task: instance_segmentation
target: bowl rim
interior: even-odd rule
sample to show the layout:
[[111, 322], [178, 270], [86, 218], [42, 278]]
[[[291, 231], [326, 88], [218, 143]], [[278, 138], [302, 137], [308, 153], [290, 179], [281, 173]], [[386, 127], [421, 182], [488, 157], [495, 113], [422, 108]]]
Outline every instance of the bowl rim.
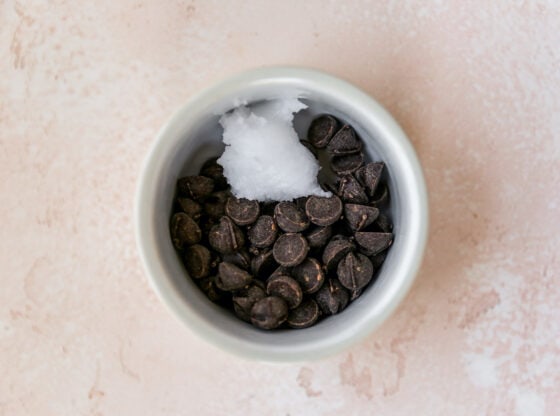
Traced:
[[[160, 129], [148, 152], [141, 169], [134, 200], [134, 225], [136, 241], [142, 265], [151, 286], [161, 300], [177, 319], [190, 328], [200, 337], [213, 345], [242, 357], [270, 361], [290, 362], [315, 359], [334, 354], [363, 339], [384, 322], [397, 308], [408, 292], [416, 276], [421, 265], [427, 241], [429, 222], [428, 194], [422, 169], [414, 148], [402, 129], [389, 113], [372, 97], [348, 81], [315, 69], [289, 66], [273, 66], [248, 70], [229, 77], [195, 94], [176, 110]], [[224, 91], [241, 90], [245, 86], [259, 82], [279, 78], [288, 78], [310, 83], [328, 85], [329, 89], [337, 90], [371, 112], [382, 124], [399, 147], [410, 171], [409, 180], [413, 181], [417, 208], [413, 213], [414, 232], [412, 246], [415, 252], [409, 255], [408, 272], [399, 287], [395, 288], [390, 300], [375, 320], [362, 325], [362, 330], [351, 336], [318, 346], [316, 344], [298, 350], [277, 348], [268, 352], [252, 346], [250, 340], [236, 342], [216, 328], [211, 329], [202, 321], [185, 316], [185, 308], [181, 305], [182, 299], [166, 282], [164, 278], [158, 277], [162, 268], [157, 264], [161, 262], [156, 253], [156, 246], [145, 226], [150, 217], [149, 204], [145, 204], [146, 198], [146, 184], [149, 183], [152, 167], [158, 160], [161, 144], [192, 106], [201, 101], [207, 101], [213, 97], [218, 101]]]

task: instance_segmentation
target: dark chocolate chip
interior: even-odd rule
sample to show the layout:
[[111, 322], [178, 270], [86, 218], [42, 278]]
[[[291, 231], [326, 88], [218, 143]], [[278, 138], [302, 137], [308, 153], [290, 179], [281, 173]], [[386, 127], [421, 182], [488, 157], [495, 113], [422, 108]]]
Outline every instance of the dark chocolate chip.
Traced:
[[345, 175], [340, 178], [338, 185], [338, 194], [344, 202], [354, 203], [359, 204], [364, 204], [368, 203], [368, 198], [363, 188], [355, 178], [351, 175]]
[[220, 253], [225, 254], [231, 253], [240, 249], [244, 244], [244, 237], [242, 232], [232, 221], [229, 217], [224, 216], [220, 218], [219, 223], [213, 226], [210, 230], [208, 238], [210, 246]]
[[221, 304], [225, 302], [228, 297], [227, 293], [217, 288], [215, 281], [215, 276], [203, 278], [199, 280], [199, 287], [204, 293], [212, 302]]
[[215, 189], [222, 190], [220, 189], [225, 189], [228, 187], [228, 183], [223, 173], [223, 168], [217, 161], [218, 157], [210, 159], [204, 163], [200, 171], [200, 175], [213, 179], [215, 184]]
[[277, 296], [285, 300], [289, 308], [292, 309], [296, 307], [301, 303], [303, 296], [302, 290], [296, 280], [286, 275], [278, 275], [269, 278], [266, 283], [266, 288], [268, 295]]
[[266, 297], [266, 293], [263, 287], [257, 284], [253, 283], [248, 286], [236, 292], [232, 298], [234, 310], [237, 316], [241, 319], [250, 323], [251, 319], [251, 312], [252, 308], [256, 302]]
[[184, 261], [185, 267], [191, 278], [195, 279], [199, 279], [205, 277], [210, 273], [211, 255], [207, 248], [199, 244], [194, 245], [190, 246], [186, 249], [184, 257]]
[[384, 204], [388, 202], [390, 196], [389, 193], [388, 187], [384, 184], [380, 184], [377, 188], [376, 192], [375, 193], [371, 199], [370, 202], [372, 205], [379, 206]]
[[244, 226], [254, 223], [258, 218], [260, 211], [259, 203], [255, 200], [250, 200], [243, 198], [238, 198], [231, 196], [227, 201], [225, 208], [226, 213], [237, 225]]
[[355, 245], [345, 236], [338, 235], [333, 237], [324, 249], [322, 258], [324, 266], [326, 267], [327, 271], [334, 270], [338, 264], [338, 263], [346, 254], [355, 249]]
[[352, 292], [358, 291], [365, 287], [371, 280], [373, 276], [373, 266], [370, 260], [364, 255], [360, 253], [355, 254], [350, 251], [339, 263], [337, 269], [337, 276], [341, 284]]
[[271, 216], [267, 215], [261, 215], [257, 220], [254, 225], [251, 226], [248, 231], [248, 239], [255, 247], [260, 248], [264, 248], [268, 247], [272, 245], [276, 239], [278, 232], [277, 226], [274, 220]]
[[346, 220], [350, 227], [354, 231], [358, 231], [368, 226], [374, 222], [379, 216], [379, 211], [377, 208], [365, 205], [355, 204], [345, 204], [344, 209], [344, 215]]
[[309, 294], [314, 293], [319, 290], [323, 283], [325, 278], [321, 264], [315, 258], [306, 258], [303, 262], [293, 268], [291, 275], [299, 284], [304, 294]]
[[198, 221], [201, 215], [202, 210], [202, 206], [191, 198], [178, 198], [177, 203], [183, 212], [189, 216], [196, 221]]
[[177, 189], [180, 195], [189, 197], [195, 200], [203, 199], [210, 195], [214, 189], [214, 181], [211, 179], [204, 176], [189, 176], [181, 178], [177, 181]]
[[278, 267], [273, 255], [272, 250], [268, 250], [260, 253], [253, 257], [251, 261], [251, 269], [254, 276], [261, 279], [264, 279], [270, 276]]
[[333, 117], [329, 115], [324, 115], [313, 120], [308, 130], [307, 138], [312, 145], [317, 148], [322, 148], [326, 147], [331, 139], [334, 135], [337, 129], [338, 125], [337, 120]]
[[358, 152], [353, 154], [341, 155], [334, 156], [331, 160], [331, 167], [334, 172], [339, 175], [351, 174], [357, 170], [361, 167], [363, 163], [364, 157], [362, 152]]
[[247, 250], [242, 248], [235, 252], [224, 254], [222, 256], [222, 260], [226, 262], [231, 263], [243, 269], [248, 270], [251, 265], [251, 257]]
[[315, 300], [325, 315], [333, 315], [342, 311], [347, 305], [349, 301], [349, 295], [347, 291], [337, 279], [332, 278], [327, 280], [321, 288], [315, 295]]
[[327, 147], [328, 152], [334, 155], [338, 155], [354, 153], [361, 151], [362, 147], [362, 143], [360, 139], [356, 136], [354, 129], [348, 125], [344, 125], [332, 138], [328, 144]]
[[273, 247], [273, 254], [276, 261], [282, 266], [291, 267], [301, 263], [305, 258], [309, 249], [306, 239], [300, 233], [287, 233], [280, 236], [276, 241]]
[[244, 287], [249, 284], [252, 280], [252, 276], [246, 271], [242, 269], [231, 263], [225, 262], [221, 262], [219, 265], [219, 273], [216, 280], [216, 284], [219, 289], [226, 291], [231, 291], [238, 290]]
[[374, 223], [377, 228], [383, 232], [388, 233], [392, 232], [393, 226], [391, 222], [387, 216], [380, 214]]
[[309, 225], [309, 221], [304, 212], [291, 202], [284, 201], [277, 204], [274, 211], [274, 218], [279, 228], [288, 233], [294, 233], [304, 231]]
[[371, 261], [375, 271], [376, 271], [381, 267], [385, 260], [387, 256], [387, 251], [369, 257]]
[[172, 241], [175, 247], [180, 250], [186, 246], [198, 243], [201, 240], [202, 234], [200, 227], [190, 216], [184, 213], [175, 213], [171, 220], [170, 230]]
[[317, 248], [325, 246], [330, 238], [332, 234], [332, 228], [329, 226], [325, 227], [315, 227], [308, 231], [305, 236], [308, 242], [309, 248]]
[[367, 256], [373, 256], [381, 252], [386, 249], [392, 244], [393, 236], [391, 233], [365, 232], [356, 232], [354, 236], [355, 240], [359, 247], [361, 252]]
[[273, 296], [269, 296], [255, 302], [251, 310], [251, 321], [254, 326], [263, 329], [272, 329], [276, 328], [285, 322], [288, 316], [289, 309], [285, 301], [279, 297]]
[[203, 204], [204, 208], [204, 212], [210, 217], [214, 219], [218, 219], [225, 215], [225, 206], [227, 201], [231, 194], [229, 191], [218, 191], [213, 193], [207, 197]]
[[309, 299], [304, 301], [296, 308], [290, 311], [287, 319], [287, 323], [291, 328], [300, 329], [309, 327], [316, 323], [320, 315], [320, 311], [319, 307], [313, 299]]
[[321, 226], [328, 226], [336, 222], [341, 216], [343, 208], [342, 201], [335, 194], [330, 197], [324, 197], [312, 196], [308, 198], [305, 207], [306, 214], [310, 221], [315, 224]]
[[374, 163], [369, 163], [357, 170], [355, 174], [360, 183], [363, 185], [369, 197], [373, 197], [374, 195], [380, 180], [384, 166], [384, 162], [372, 162]]

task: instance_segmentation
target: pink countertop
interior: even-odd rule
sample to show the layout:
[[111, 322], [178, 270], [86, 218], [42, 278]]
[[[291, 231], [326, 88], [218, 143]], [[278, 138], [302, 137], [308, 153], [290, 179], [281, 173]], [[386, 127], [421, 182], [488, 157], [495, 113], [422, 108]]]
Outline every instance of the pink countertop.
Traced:
[[[560, 404], [560, 3], [552, 0], [514, 1], [286, 1], [127, 1], [51, 2], [0, 1], [0, 236], [0, 415], [333, 415], [556, 415]], [[247, 362], [208, 346], [171, 316], [150, 289], [139, 263], [131, 221], [135, 186], [140, 166], [157, 131], [170, 113], [195, 92], [234, 72], [267, 64], [296, 64], [320, 68], [356, 83], [381, 101], [409, 133], [424, 166], [431, 197], [430, 239], [424, 265], [410, 294], [394, 316], [364, 342], [339, 355], [319, 362], [282, 365]]]

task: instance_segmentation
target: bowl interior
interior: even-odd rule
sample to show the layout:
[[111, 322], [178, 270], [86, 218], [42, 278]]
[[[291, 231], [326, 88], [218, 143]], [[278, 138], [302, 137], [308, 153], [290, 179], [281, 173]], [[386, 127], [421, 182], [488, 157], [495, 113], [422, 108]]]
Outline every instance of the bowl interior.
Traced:
[[[363, 336], [383, 321], [394, 308], [412, 281], [411, 268], [418, 253], [418, 229], [416, 209], [421, 211], [419, 199], [414, 193], [414, 170], [407, 155], [408, 143], [402, 132], [387, 113], [367, 96], [345, 83], [333, 86], [316, 79], [286, 77], [226, 83], [195, 98], [176, 114], [162, 131], [148, 161], [140, 191], [140, 244], [148, 271], [158, 292], [179, 317], [208, 339], [235, 352], [258, 358], [275, 359], [294, 359], [311, 358], [332, 352]], [[232, 313], [210, 302], [188, 276], [171, 243], [168, 226], [176, 180], [182, 176], [197, 173], [204, 161], [222, 153], [221, 128], [218, 122], [220, 115], [241, 103], [251, 103], [284, 96], [299, 96], [309, 107], [296, 115], [294, 125], [300, 137], [304, 138], [311, 120], [318, 114], [329, 113], [354, 127], [364, 142], [364, 150], [369, 160], [376, 161], [381, 160], [387, 163], [385, 173], [391, 197], [389, 214], [394, 224], [394, 243], [374, 283], [369, 285], [362, 295], [341, 313], [323, 320], [314, 326], [303, 330], [281, 330], [268, 332], [257, 329], [235, 317]]]

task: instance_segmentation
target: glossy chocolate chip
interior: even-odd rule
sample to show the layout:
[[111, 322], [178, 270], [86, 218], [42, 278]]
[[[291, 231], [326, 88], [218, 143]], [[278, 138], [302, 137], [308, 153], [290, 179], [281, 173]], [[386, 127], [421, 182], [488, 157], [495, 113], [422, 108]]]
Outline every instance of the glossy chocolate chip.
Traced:
[[367, 164], [356, 171], [355, 176], [365, 189], [368, 196], [373, 197], [374, 195], [380, 180], [384, 166], [384, 162], [375, 162]]
[[289, 308], [292, 309], [298, 306], [301, 302], [303, 297], [303, 293], [301, 288], [296, 280], [286, 275], [277, 275], [269, 278], [266, 283], [266, 288], [268, 295], [277, 296], [285, 300]]
[[292, 233], [300, 232], [306, 229], [309, 225], [309, 221], [303, 210], [299, 209], [295, 203], [283, 201], [277, 204], [274, 210], [274, 218], [279, 228], [285, 232]]
[[202, 234], [200, 227], [190, 216], [184, 213], [175, 213], [171, 220], [170, 229], [172, 241], [175, 247], [180, 250], [186, 246], [198, 243], [201, 240]]
[[331, 239], [331, 240], [324, 249], [322, 259], [323, 263], [327, 270], [334, 270], [338, 264], [338, 263], [344, 256], [355, 248], [355, 246], [346, 236], [337, 235]]
[[344, 204], [344, 216], [348, 224], [353, 231], [358, 231], [365, 228], [371, 224], [377, 219], [379, 215], [379, 211], [377, 208], [366, 205], [354, 204]]
[[315, 227], [311, 229], [305, 234], [308, 244], [310, 248], [319, 248], [325, 246], [329, 240], [332, 234], [332, 229], [330, 225], [326, 227]]
[[349, 295], [347, 291], [337, 279], [332, 278], [327, 280], [320, 290], [315, 295], [314, 299], [325, 315], [333, 315], [340, 312], [348, 305], [349, 299]]
[[193, 220], [198, 221], [201, 215], [202, 210], [202, 206], [191, 198], [178, 198], [177, 203], [181, 210], [186, 214], [190, 216]]
[[373, 276], [373, 266], [370, 260], [364, 254], [349, 252], [339, 263], [337, 269], [337, 276], [341, 284], [352, 292], [358, 291], [365, 287], [371, 280]]
[[343, 208], [342, 202], [338, 196], [333, 195], [330, 197], [326, 197], [312, 196], [307, 199], [305, 206], [305, 212], [310, 221], [315, 224], [321, 226], [328, 226], [336, 222], [341, 216]]
[[345, 155], [340, 155], [334, 156], [331, 160], [331, 167], [334, 172], [339, 175], [343, 175], [350, 174], [356, 171], [361, 167], [363, 163], [364, 157], [362, 152], [357, 152], [357, 153]]
[[296, 266], [292, 270], [291, 275], [299, 284], [304, 294], [309, 294], [317, 292], [324, 282], [325, 278], [323, 269], [319, 261], [313, 258], [306, 258], [303, 262]]
[[225, 254], [231, 253], [240, 249], [244, 244], [244, 237], [241, 231], [232, 221], [229, 217], [225, 216], [220, 218], [219, 223], [213, 226], [210, 230], [208, 237], [208, 241], [212, 248], [220, 253]]
[[272, 250], [267, 250], [258, 254], [252, 258], [251, 263], [251, 269], [254, 276], [261, 279], [264, 279], [270, 276], [278, 267], [273, 255]]
[[183, 196], [189, 197], [195, 200], [203, 199], [210, 195], [214, 189], [214, 181], [211, 179], [204, 176], [189, 176], [181, 178], [177, 181], [177, 189], [180, 195]]
[[225, 208], [226, 213], [237, 225], [244, 226], [254, 223], [258, 218], [260, 211], [259, 203], [255, 200], [250, 200], [243, 198], [237, 198], [232, 196], [227, 201]]
[[356, 136], [354, 129], [348, 125], [344, 125], [332, 138], [329, 142], [327, 146], [328, 152], [334, 155], [339, 155], [355, 153], [361, 151], [362, 147], [362, 143], [360, 139]]
[[313, 120], [308, 130], [307, 137], [309, 141], [314, 147], [319, 149], [324, 148], [328, 145], [329, 142], [336, 132], [338, 127], [338, 123], [335, 118], [329, 115], [324, 115]]
[[225, 262], [220, 262], [218, 270], [218, 275], [216, 280], [216, 284], [219, 289], [226, 291], [232, 291], [241, 289], [247, 285], [252, 281], [252, 276], [246, 271], [242, 269], [231, 263]]
[[264, 248], [268, 247], [272, 245], [276, 239], [278, 232], [277, 226], [272, 216], [266, 215], [262, 215], [256, 220], [255, 224], [250, 227], [248, 231], [248, 238], [252, 245], [258, 248]]
[[207, 248], [199, 244], [194, 245], [190, 246], [186, 249], [184, 257], [184, 263], [187, 270], [192, 279], [199, 279], [205, 277], [210, 273], [211, 255]]
[[222, 260], [226, 262], [231, 263], [243, 269], [248, 270], [251, 265], [251, 257], [246, 249], [243, 248], [235, 252], [224, 254], [222, 256]]
[[381, 252], [386, 249], [392, 244], [393, 236], [391, 233], [365, 232], [355, 232], [354, 238], [359, 247], [361, 252], [367, 256], [373, 256]]
[[282, 324], [287, 320], [289, 310], [285, 301], [279, 297], [273, 296], [269, 296], [255, 302], [251, 310], [251, 321], [254, 326], [263, 329], [272, 329], [276, 328]]
[[287, 319], [287, 323], [291, 328], [300, 329], [306, 328], [311, 326], [316, 323], [320, 315], [320, 311], [319, 307], [313, 299], [309, 299], [304, 301], [296, 308], [290, 311]]
[[281, 265], [287, 267], [292, 267], [302, 262], [308, 253], [309, 247], [305, 238], [300, 233], [287, 233], [280, 236], [276, 241], [273, 247], [273, 254], [276, 261]]
[[368, 203], [368, 198], [363, 187], [360, 184], [352, 175], [345, 175], [341, 176], [338, 184], [338, 189], [337, 193], [344, 202], [360, 204], [364, 204]]
[[244, 321], [251, 322], [251, 312], [252, 308], [256, 302], [266, 297], [266, 293], [263, 287], [259, 284], [251, 283], [246, 287], [236, 292], [232, 298], [234, 310], [237, 316]]

